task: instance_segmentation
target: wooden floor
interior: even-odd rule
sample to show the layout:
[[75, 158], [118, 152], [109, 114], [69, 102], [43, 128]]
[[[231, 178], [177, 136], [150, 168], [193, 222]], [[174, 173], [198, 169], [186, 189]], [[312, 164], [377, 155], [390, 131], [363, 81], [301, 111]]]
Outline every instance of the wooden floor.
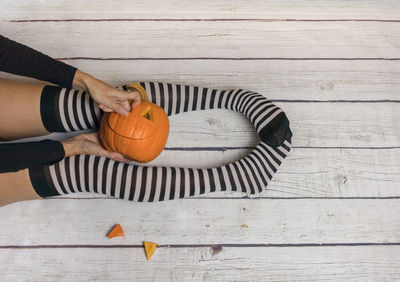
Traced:
[[[0, 33], [62, 60], [115, 85], [133, 81], [157, 80], [221, 88], [246, 88], [258, 91], [283, 108], [291, 121], [294, 148], [266, 191], [256, 198], [248, 198], [236, 193], [212, 194], [197, 198], [157, 203], [134, 203], [88, 194], [14, 204], [0, 209], [0, 281], [308, 281], [319, 280], [400, 281], [400, 1], [394, 1], [200, 1], [164, 1], [2, 0], [0, 6]], [[153, 164], [207, 167], [227, 163], [246, 155], [259, 140], [247, 119], [235, 113], [220, 110], [171, 117], [171, 134], [165, 151]], [[109, 240], [104, 236], [116, 222], [125, 227], [126, 237]], [[161, 244], [151, 260], [146, 262], [142, 241], [152, 241]], [[1, 72], [0, 77], [16, 78]]]

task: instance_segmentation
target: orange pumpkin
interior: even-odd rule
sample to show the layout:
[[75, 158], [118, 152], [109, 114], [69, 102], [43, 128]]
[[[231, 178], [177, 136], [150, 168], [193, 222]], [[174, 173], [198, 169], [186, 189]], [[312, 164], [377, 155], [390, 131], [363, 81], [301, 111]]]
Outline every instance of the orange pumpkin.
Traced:
[[123, 116], [117, 113], [104, 113], [101, 122], [99, 135], [101, 143], [107, 150], [117, 152], [132, 160], [145, 163], [155, 159], [163, 150], [167, 141], [169, 130], [169, 123], [168, 116], [162, 108], [148, 101], [148, 97], [145, 89], [138, 84], [133, 83], [126, 86], [131, 90], [137, 90], [140, 94], [142, 98], [142, 102], [131, 111], [128, 116]]

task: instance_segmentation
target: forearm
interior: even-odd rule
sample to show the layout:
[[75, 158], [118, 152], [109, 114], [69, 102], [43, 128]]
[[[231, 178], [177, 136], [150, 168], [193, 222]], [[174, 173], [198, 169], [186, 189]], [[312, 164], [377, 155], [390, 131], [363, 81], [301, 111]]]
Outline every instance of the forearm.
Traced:
[[9, 143], [0, 145], [0, 173], [9, 172], [15, 172], [26, 168], [30, 168], [39, 165], [48, 165], [60, 161], [65, 157], [73, 156], [74, 155], [87, 154], [88, 152], [83, 144], [82, 140], [68, 139], [70, 140], [60, 141], [46, 140], [37, 142], [19, 143]]
[[51, 140], [43, 140], [45, 141], [33, 142], [0, 144], [0, 173], [9, 172], [14, 172], [23, 169], [33, 167], [39, 165], [51, 164], [59, 161], [63, 159], [65, 155], [65, 152], [63, 146], [60, 142]]
[[35, 78], [44, 81], [50, 82], [71, 89], [76, 70], [77, 69], [60, 61], [55, 60], [48, 56], [29, 47], [11, 40], [0, 35], [0, 71], [2, 71], [10, 73]]

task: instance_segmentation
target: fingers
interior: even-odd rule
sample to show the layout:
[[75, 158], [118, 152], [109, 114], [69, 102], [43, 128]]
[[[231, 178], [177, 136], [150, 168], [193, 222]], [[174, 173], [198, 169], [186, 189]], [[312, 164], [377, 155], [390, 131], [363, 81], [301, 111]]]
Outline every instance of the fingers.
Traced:
[[139, 105], [141, 102], [140, 98], [135, 100], [131, 103], [131, 107], [132, 109]]
[[97, 105], [99, 106], [99, 108], [105, 112], [113, 112], [113, 110], [106, 106], [102, 104]]
[[98, 104], [99, 108], [105, 112], [116, 112], [122, 115], [127, 116], [129, 113], [131, 109], [130, 105], [127, 101], [126, 104], [122, 104], [117, 102], [111, 101], [110, 100], [107, 106], [103, 104]]
[[114, 102], [114, 104], [113, 102], [111, 106], [110, 104], [110, 108], [114, 110], [116, 112], [124, 116], [127, 116], [129, 113], [129, 111], [121, 104]]
[[139, 92], [135, 91], [131, 92], [124, 91], [117, 89], [113, 88], [113, 92], [109, 92], [109, 95], [107, 101], [99, 104], [99, 108], [106, 112], [116, 112], [124, 116], [128, 115], [132, 108], [136, 107], [141, 101]]
[[124, 158], [124, 156], [123, 155], [115, 152], [111, 152], [104, 149], [103, 149], [99, 152], [100, 154], [100, 156], [107, 157], [119, 162], [128, 162], [131, 160]]
[[130, 92], [121, 90], [113, 87], [106, 83], [91, 76], [90, 79], [85, 85], [86, 88], [91, 97], [98, 103], [100, 108], [105, 112], [116, 112], [122, 115], [128, 115], [131, 110], [131, 103], [135, 106], [138, 104], [137, 101], [140, 100], [140, 95], [138, 91], [134, 91]]
[[127, 101], [122, 101], [120, 104], [129, 112], [131, 111], [131, 104]]
[[101, 146], [99, 138], [98, 133], [94, 133], [87, 137], [89, 137], [93, 143], [95, 143], [98, 150], [97, 151], [98, 155], [101, 156], [110, 158], [119, 162], [127, 162], [131, 160], [125, 158], [122, 154], [116, 152], [112, 152], [107, 150]]
[[[124, 92], [124, 97], [128, 97], [125, 99], [130, 100], [135, 100], [139, 99], [140, 101], [140, 96], [139, 92], [135, 91], [131, 92]], [[126, 98], [121, 98], [124, 99]]]
[[115, 97], [120, 101], [120, 103], [128, 106], [129, 104], [129, 111], [131, 110], [131, 106], [133, 108], [138, 105], [141, 101], [141, 97], [138, 91], [128, 92], [119, 90], [118, 93], [119, 94]]
[[102, 146], [99, 139], [98, 132], [94, 132], [96, 133], [82, 134], [78, 136], [80, 140], [84, 140], [83, 143], [84, 150], [86, 154], [100, 156], [110, 158], [116, 161], [121, 162], [127, 162], [131, 161], [123, 156], [122, 154], [115, 152], [113, 152], [109, 151], [102, 147]]
[[126, 158], [122, 155], [118, 153], [112, 153], [110, 157], [111, 158], [119, 162], [129, 162], [132, 161]]
[[132, 109], [139, 105], [141, 102], [141, 97], [139, 93], [139, 92], [134, 91], [136, 92], [132, 92], [128, 93], [128, 97], [129, 96], [131, 101], [132, 101], [130, 105]]

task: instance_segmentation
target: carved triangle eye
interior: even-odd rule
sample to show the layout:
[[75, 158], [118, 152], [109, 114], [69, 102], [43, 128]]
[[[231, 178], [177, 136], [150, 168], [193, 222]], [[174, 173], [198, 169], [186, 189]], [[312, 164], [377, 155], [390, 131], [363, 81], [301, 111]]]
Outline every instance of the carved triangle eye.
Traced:
[[141, 114], [141, 116], [151, 121], [154, 121], [154, 118], [152, 108], [151, 106], [148, 106], [145, 111], [144, 110]]

